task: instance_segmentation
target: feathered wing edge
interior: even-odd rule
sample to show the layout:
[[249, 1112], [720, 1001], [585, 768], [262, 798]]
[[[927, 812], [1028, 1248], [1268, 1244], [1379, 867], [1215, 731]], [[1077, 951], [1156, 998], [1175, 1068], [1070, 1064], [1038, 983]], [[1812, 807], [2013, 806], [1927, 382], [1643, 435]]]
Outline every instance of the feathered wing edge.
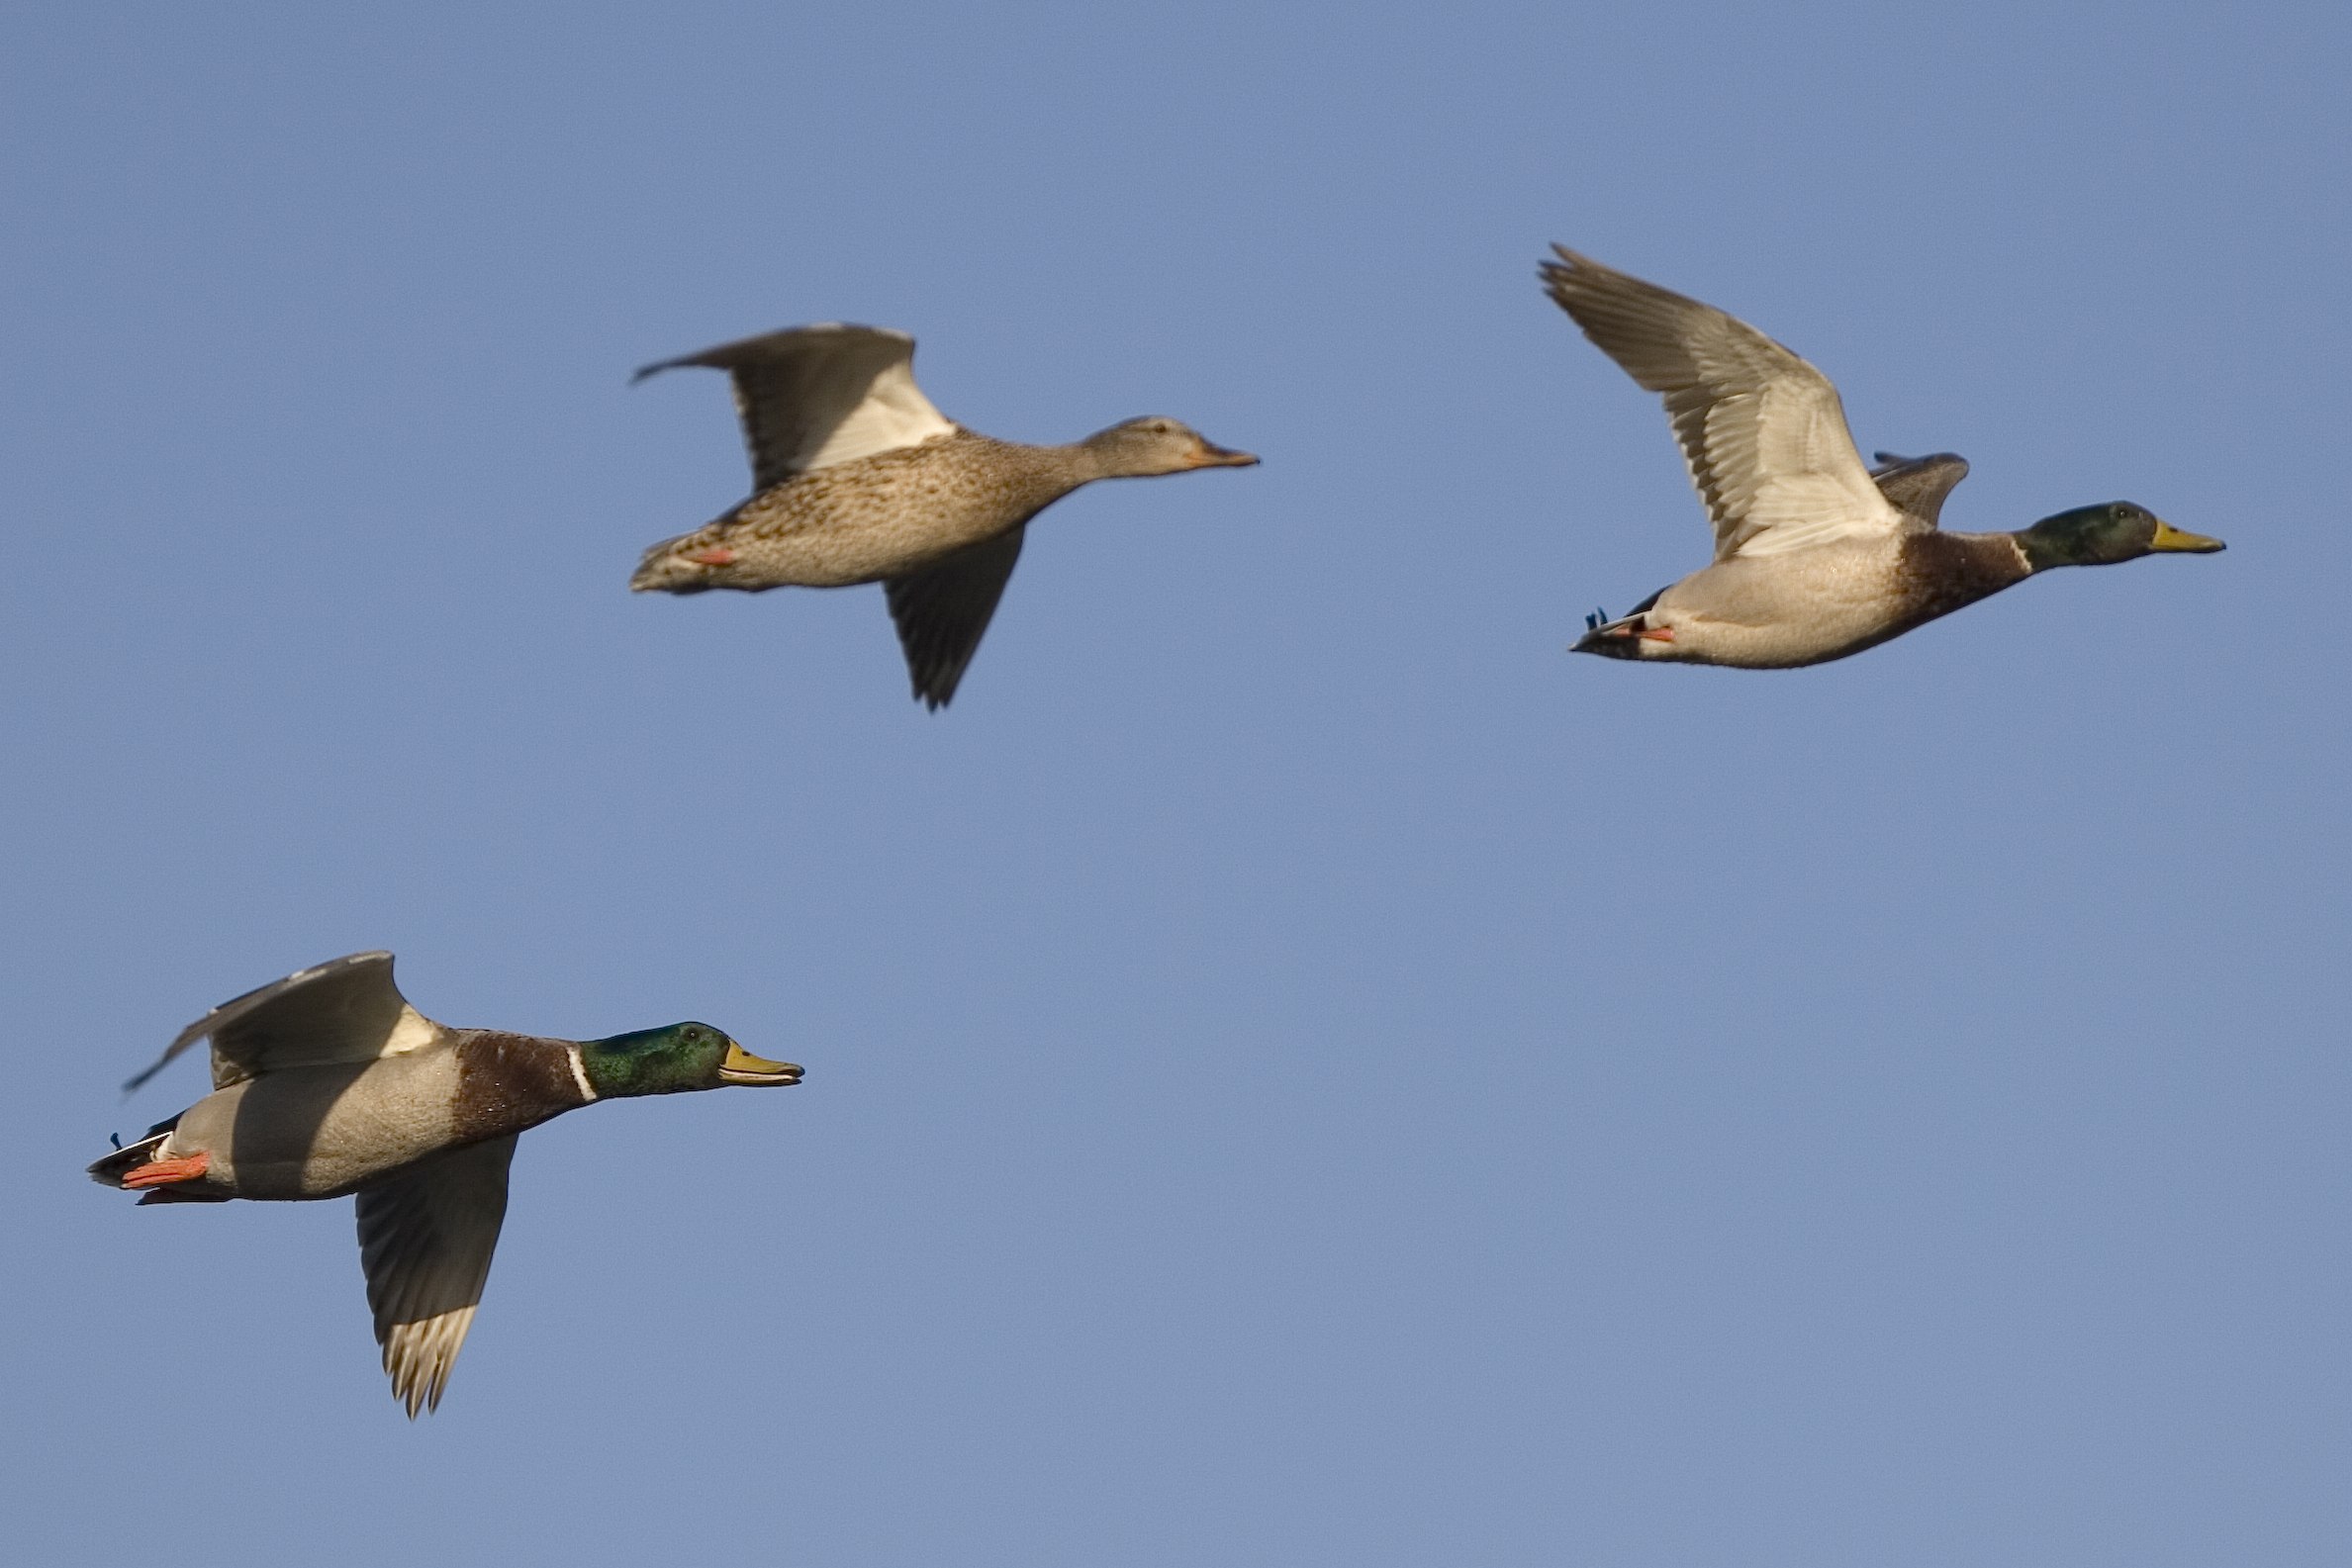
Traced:
[[1899, 531], [1904, 518], [1873, 484], [1852, 441], [1835, 388], [1820, 371], [1787, 348], [1725, 312], [1613, 269], [1557, 244], [1557, 259], [1541, 264], [1546, 290], [1588, 337], [1644, 388], [1661, 396], [1689, 473], [1715, 527], [1717, 560], [1810, 547], [1843, 536]]
[[720, 368], [729, 374], [757, 492], [766, 490], [799, 474], [945, 436], [958, 428], [923, 395], [912, 374], [913, 337], [894, 329], [835, 323], [778, 330], [645, 366], [634, 374], [633, 382], [675, 367]]
[[482, 1297], [506, 1210], [509, 1171], [517, 1139], [512, 1135], [438, 1154], [356, 1194], [357, 1231], [375, 1332], [393, 1392], [411, 1416], [436, 1408]]
[[301, 970], [219, 1005], [180, 1032], [155, 1062], [126, 1082], [125, 1093], [134, 1092], [192, 1045], [209, 1038], [213, 1046], [213, 1078], [216, 1089], [281, 1067], [366, 1061], [417, 1049], [442, 1036], [442, 1029], [409, 1005], [393, 978], [394, 956], [387, 951], [350, 954]]

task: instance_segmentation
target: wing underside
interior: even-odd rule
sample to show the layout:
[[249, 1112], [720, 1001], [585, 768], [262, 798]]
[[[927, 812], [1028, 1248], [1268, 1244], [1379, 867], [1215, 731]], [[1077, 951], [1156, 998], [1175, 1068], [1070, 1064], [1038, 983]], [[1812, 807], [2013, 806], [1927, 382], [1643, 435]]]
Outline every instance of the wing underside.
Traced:
[[1024, 527], [1016, 527], [1001, 535], [962, 550], [918, 572], [888, 580], [886, 587], [888, 604], [902, 645], [915, 696], [934, 710], [950, 701], [988, 627], [1023, 546]]
[[1660, 395], [1690, 473], [1715, 528], [1717, 560], [1806, 548], [1846, 537], [1899, 532], [1905, 519], [1873, 483], [1852, 441], [1835, 389], [1822, 373], [1791, 351], [1728, 314], [1555, 246], [1559, 258], [1542, 268], [1548, 291], [1587, 335], [1644, 388]]
[[798, 474], [945, 436], [957, 429], [923, 395], [912, 376], [913, 337], [894, 330], [843, 323], [822, 323], [764, 334], [643, 367], [635, 380], [672, 368], [693, 366], [722, 369], [730, 376], [757, 491], [764, 491]]
[[413, 1419], [421, 1410], [436, 1408], [483, 1294], [507, 1204], [509, 1171], [517, 1141], [513, 1135], [438, 1154], [356, 1194], [357, 1231], [375, 1332], [394, 1393]]

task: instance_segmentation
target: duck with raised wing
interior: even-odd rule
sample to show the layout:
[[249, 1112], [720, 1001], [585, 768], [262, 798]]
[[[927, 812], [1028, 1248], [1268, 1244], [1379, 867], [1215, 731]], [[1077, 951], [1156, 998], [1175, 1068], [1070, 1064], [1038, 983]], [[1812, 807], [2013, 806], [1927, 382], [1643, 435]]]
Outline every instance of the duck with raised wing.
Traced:
[[935, 710], [949, 702], [984, 634], [1020, 553], [1026, 524], [1051, 503], [1095, 480], [1256, 464], [1256, 456], [1214, 445], [1179, 421], [1156, 415], [1130, 419], [1066, 446], [1034, 446], [996, 440], [955, 424], [936, 410], [913, 381], [911, 336], [880, 327], [829, 323], [783, 330], [647, 366], [634, 379], [684, 365], [723, 369], [730, 375], [754, 475], [755, 495], [708, 524], [646, 550], [631, 589], [689, 595], [714, 589], [832, 588], [882, 582], [906, 659], [915, 697]]
[[195, 1042], [210, 1038], [214, 1093], [88, 1167], [101, 1184], [143, 1192], [148, 1203], [327, 1199], [355, 1194], [361, 1259], [385, 1370], [410, 1416], [436, 1406], [480, 1301], [505, 1213], [510, 1165], [519, 1133], [596, 1100], [800, 1081], [801, 1067], [754, 1057], [717, 1029], [695, 1021], [585, 1042], [443, 1026], [417, 1013], [394, 984], [392, 954], [372, 951], [319, 965], [225, 1003], [180, 1033], [155, 1063], [126, 1085], [134, 1090]]
[[1802, 667], [1854, 654], [2054, 567], [2116, 564], [2150, 554], [2219, 552], [2222, 541], [2178, 529], [2128, 501], [2076, 507], [2013, 533], [1946, 533], [1937, 526], [1942, 502], [1968, 470], [1952, 453], [1906, 460], [1879, 453], [1880, 469], [1866, 469], [1853, 443], [1835, 385], [1798, 355], [1725, 313], [1555, 246], [1556, 258], [1541, 268], [1550, 295], [1593, 341], [1645, 388], [1660, 395], [1715, 532], [1715, 560], [1613, 620], [1596, 614], [1573, 650], [1612, 657], [1762, 668]]

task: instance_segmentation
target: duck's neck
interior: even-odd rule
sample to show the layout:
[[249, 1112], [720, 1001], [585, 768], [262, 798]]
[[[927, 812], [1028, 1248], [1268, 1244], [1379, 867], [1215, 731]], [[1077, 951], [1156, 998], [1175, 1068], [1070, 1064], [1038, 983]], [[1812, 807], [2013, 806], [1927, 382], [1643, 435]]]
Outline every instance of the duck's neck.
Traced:
[[994, 449], [996, 477], [1009, 498], [1024, 503], [1030, 514], [1086, 484], [1110, 476], [1098, 453], [1082, 441], [1063, 445], [1035, 445], [997, 441], [983, 436]]
[[1064, 445], [1032, 448], [1037, 457], [1041, 474], [1051, 477], [1061, 487], [1056, 494], [1063, 494], [1098, 480], [1120, 476], [1101, 450], [1084, 439]]
[[2015, 534], [2003, 533], [1969, 533], [1927, 530], [1909, 535], [1903, 540], [1899, 581], [1902, 596], [1909, 603], [1908, 624], [1917, 624], [1957, 609], [2024, 580], [2032, 571]]
[[2069, 554], [2059, 548], [2057, 542], [2048, 536], [2039, 522], [2032, 526], [2003, 536], [2013, 541], [2030, 574], [2079, 563]]
[[456, 1132], [465, 1143], [519, 1132], [587, 1103], [597, 1097], [581, 1067], [577, 1049], [572, 1042], [494, 1031], [463, 1031], [455, 1049], [459, 1069], [455, 1101]]

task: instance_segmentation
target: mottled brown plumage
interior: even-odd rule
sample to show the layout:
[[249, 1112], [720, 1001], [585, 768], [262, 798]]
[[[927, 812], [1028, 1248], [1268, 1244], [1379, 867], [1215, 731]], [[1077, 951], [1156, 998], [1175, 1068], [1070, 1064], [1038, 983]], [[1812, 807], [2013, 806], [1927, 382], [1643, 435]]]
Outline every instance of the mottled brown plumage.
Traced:
[[917, 697], [935, 709], [948, 703], [987, 627], [1020, 551], [1025, 525], [1049, 505], [1093, 480], [1255, 463], [1255, 457], [1215, 446], [1176, 420], [1154, 416], [1129, 420], [1067, 446], [1036, 446], [999, 441], [954, 424], [929, 405], [911, 379], [912, 338], [884, 329], [835, 324], [784, 330], [645, 368], [641, 376], [683, 364], [724, 369], [731, 375], [758, 492], [710, 524], [648, 549], [631, 581], [632, 590], [673, 593], [885, 584]]
[[[1046, 507], [1095, 477], [1076, 448], [1031, 446], [1004, 442], [961, 428], [929, 441], [807, 472], [755, 495], [700, 529], [648, 549], [631, 587], [686, 594], [723, 588], [756, 591], [782, 586], [835, 588], [890, 581], [1020, 527]], [[716, 565], [694, 557], [722, 547], [733, 559]]]

